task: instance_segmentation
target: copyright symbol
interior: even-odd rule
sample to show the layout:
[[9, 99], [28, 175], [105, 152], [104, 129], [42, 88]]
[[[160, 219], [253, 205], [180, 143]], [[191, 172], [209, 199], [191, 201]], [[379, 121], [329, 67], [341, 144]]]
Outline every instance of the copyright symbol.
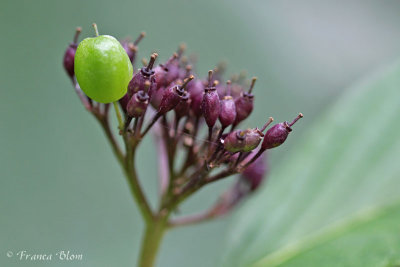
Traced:
[[13, 252], [11, 251], [9, 251], [6, 253], [7, 257], [11, 258], [13, 256]]

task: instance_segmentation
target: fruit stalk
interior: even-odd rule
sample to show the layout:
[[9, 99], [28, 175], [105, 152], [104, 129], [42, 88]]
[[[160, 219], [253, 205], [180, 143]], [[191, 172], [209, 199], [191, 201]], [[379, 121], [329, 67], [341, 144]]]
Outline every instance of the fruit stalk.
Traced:
[[113, 105], [115, 110], [119, 125], [119, 129], [122, 130], [124, 129], [124, 123], [118, 106], [118, 101], [114, 101], [116, 102], [113, 102]]

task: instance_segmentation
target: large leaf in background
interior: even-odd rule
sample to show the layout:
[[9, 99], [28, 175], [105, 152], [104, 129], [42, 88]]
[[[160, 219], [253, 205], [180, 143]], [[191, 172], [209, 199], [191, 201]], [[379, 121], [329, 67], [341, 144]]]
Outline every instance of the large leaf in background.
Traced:
[[396, 65], [348, 90], [344, 96], [306, 132], [304, 138], [298, 140], [297, 145], [288, 158], [284, 158], [279, 166], [274, 167], [267, 185], [243, 206], [236, 216], [227, 245], [223, 266], [390, 266], [400, 259], [400, 86], [400, 65]]

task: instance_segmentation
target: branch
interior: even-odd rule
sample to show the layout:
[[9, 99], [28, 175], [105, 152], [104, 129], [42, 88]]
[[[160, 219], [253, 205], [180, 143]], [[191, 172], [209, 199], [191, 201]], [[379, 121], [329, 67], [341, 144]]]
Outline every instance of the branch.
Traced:
[[179, 173], [178, 176], [182, 176], [191, 165], [191, 164], [197, 160], [194, 159], [196, 155], [194, 152], [195, 143], [197, 136], [199, 126], [199, 122], [200, 122], [199, 118], [197, 117], [194, 122], [193, 128], [193, 132], [191, 133], [192, 137], [192, 143], [191, 145], [187, 147], [187, 151], [186, 158], [183, 165], [182, 164], [181, 170], [177, 173]]
[[148, 202], [139, 182], [135, 166], [135, 155], [136, 149], [127, 136], [124, 136], [124, 139], [127, 153], [125, 159], [124, 166], [124, 170], [128, 181], [130, 186], [131, 191], [139, 207], [139, 209], [143, 217], [147, 224], [151, 223], [153, 221], [154, 217], [153, 213]]
[[124, 156], [116, 140], [115, 139], [110, 127], [107, 115], [103, 116], [95, 114], [94, 115], [97, 119], [102, 127], [106, 136], [112, 147], [112, 149], [120, 164], [123, 166], [124, 162]]
[[94, 113], [95, 117], [97, 118], [103, 129], [112, 147], [113, 151], [119, 162], [124, 172], [130, 186], [130, 189], [139, 207], [141, 213], [146, 222], [148, 222], [153, 219], [153, 214], [147, 200], [139, 183], [136, 171], [134, 164], [135, 151], [133, 146], [128, 137], [124, 134], [124, 140], [126, 147], [126, 155], [123, 154], [111, 130], [107, 115], [102, 115]]
[[237, 173], [237, 170], [233, 169], [227, 169], [223, 171], [222, 171], [219, 173], [206, 179], [205, 180], [202, 184], [204, 185], [207, 184], [220, 180], [229, 176]]
[[159, 175], [159, 191], [160, 197], [164, 195], [169, 185], [170, 181], [170, 179], [168, 171], [167, 172], [168, 166], [168, 157], [166, 149], [166, 145], [164, 141], [159, 133], [160, 129], [158, 128], [154, 133], [155, 141], [157, 150]]
[[212, 219], [219, 216], [217, 215], [219, 214], [215, 214], [212, 209], [201, 213], [190, 215], [189, 215], [172, 220], [169, 222], [168, 227], [171, 228], [191, 225], [207, 221]]
[[245, 196], [247, 191], [243, 191], [240, 186], [240, 183], [236, 183], [236, 184], [223, 194], [215, 204], [208, 210], [201, 213], [186, 216], [170, 220], [168, 227], [172, 228], [181, 226], [185, 226], [200, 223], [217, 218], [221, 217], [225, 215], [231, 211], [241, 200]]
[[83, 93], [79, 85], [75, 79], [75, 77], [72, 81], [74, 89], [78, 96], [80, 100], [84, 106], [87, 111], [91, 112], [92, 108], [92, 106], [89, 101], [87, 97]]

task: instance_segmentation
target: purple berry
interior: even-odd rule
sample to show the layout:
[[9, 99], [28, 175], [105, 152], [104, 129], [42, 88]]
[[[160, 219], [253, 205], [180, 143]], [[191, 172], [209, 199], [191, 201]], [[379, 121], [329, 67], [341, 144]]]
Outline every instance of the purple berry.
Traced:
[[168, 86], [175, 80], [179, 77], [178, 55], [177, 53], [174, 53], [172, 57], [164, 64], [161, 64], [157, 66], [154, 70], [155, 74], [155, 78], [157, 82], [157, 88], [166, 87]]
[[137, 50], [137, 49], [133, 44], [133, 43], [128, 40], [130, 39], [125, 39], [121, 41], [120, 42], [122, 46], [126, 52], [131, 62], [133, 62], [135, 54], [136, 54]]
[[220, 84], [219, 83], [216, 87], [218, 95], [219, 95], [220, 99], [223, 99], [225, 95], [226, 97], [227, 93], [227, 85]]
[[73, 41], [68, 47], [65, 52], [63, 61], [63, 65], [67, 73], [71, 79], [73, 79], [75, 74], [74, 71], [74, 63], [75, 55], [78, 45], [78, 37], [82, 30], [80, 27], [77, 27]]
[[269, 119], [262, 128], [260, 131], [258, 128], [246, 130], [245, 147], [244, 145], [243, 152], [249, 152], [255, 149], [260, 143], [264, 136], [263, 131], [273, 122], [273, 118], [271, 116]]
[[239, 123], [248, 117], [251, 113], [253, 109], [254, 95], [252, 95], [252, 91], [254, 87], [257, 78], [253, 77], [251, 85], [249, 91], [247, 92], [242, 93], [240, 97], [236, 99], [235, 103], [236, 107], [236, 111], [237, 113], [234, 125], [240, 124]]
[[187, 87], [188, 92], [190, 93], [191, 103], [190, 109], [196, 117], [200, 117], [202, 114], [201, 105], [202, 105], [204, 90], [204, 85], [201, 79], [195, 79], [194, 81], [190, 83]]
[[221, 123], [223, 129], [227, 127], [232, 124], [235, 120], [236, 116], [236, 109], [235, 102], [230, 94], [230, 89], [231, 83], [229, 80], [227, 83], [227, 95], [223, 97], [223, 98], [220, 102], [221, 106], [220, 110], [219, 119]]
[[224, 138], [223, 143], [225, 150], [230, 151], [228, 152], [234, 153], [243, 151], [245, 145], [246, 131], [238, 130], [237, 130], [230, 133]]
[[240, 151], [245, 152], [249, 152], [253, 150], [259, 145], [261, 141], [263, 136], [262, 132], [260, 132], [257, 128], [255, 129], [247, 129], [246, 131], [245, 140], [245, 144], [242, 150]]
[[156, 81], [154, 75], [154, 70], [152, 70], [153, 66], [158, 55], [157, 53], [153, 53], [151, 57], [150, 61], [146, 67], [141, 68], [140, 71], [133, 75], [133, 77], [128, 86], [128, 96], [131, 97], [135, 92], [146, 90], [145, 85], [145, 81], [150, 81], [151, 84], [149, 88], [147, 93], [151, 98], [152, 92], [156, 90]]
[[[268, 166], [266, 160], [266, 155], [265, 153], [259, 157], [243, 171], [241, 175], [241, 179], [246, 182], [249, 186], [251, 191], [255, 191], [265, 180], [265, 176], [268, 170]], [[249, 158], [256, 153], [254, 152], [253, 151]]]
[[[149, 101], [149, 97], [147, 93], [143, 91], [138, 91], [140, 92], [135, 93], [132, 97], [128, 103], [127, 108], [127, 115], [130, 117], [139, 117], [143, 115], [147, 108]], [[150, 82], [147, 82], [148, 86], [150, 86]]]
[[217, 119], [218, 119], [220, 112], [220, 102], [218, 94], [216, 90], [217, 81], [212, 82], [212, 76], [213, 72], [211, 69], [209, 72], [208, 86], [204, 89], [204, 93], [202, 101], [202, 106], [201, 106], [204, 118], [209, 128], [212, 128], [215, 124]]
[[[268, 130], [264, 136], [264, 138], [261, 147], [257, 153], [257, 154], [252, 157], [245, 165], [244, 168], [248, 167], [251, 164], [259, 157], [263, 154], [265, 150], [273, 148], [279, 146], [284, 143], [284, 142], [287, 138], [288, 134], [292, 131], [291, 126], [293, 126], [299, 119], [303, 117], [303, 113], [299, 113], [299, 114], [290, 124], [287, 122], [279, 123], [275, 125]], [[267, 123], [263, 128], [261, 132], [267, 127], [269, 123], [267, 121]]]
[[174, 108], [176, 115], [178, 119], [189, 115], [190, 105], [191, 101], [190, 97], [190, 93], [189, 93], [185, 91], [183, 95], [181, 96], [181, 100], [178, 105]]
[[273, 119], [271, 116], [261, 130], [257, 128], [253, 129], [241, 130], [237, 130], [230, 133], [227, 136], [224, 140], [224, 146], [225, 150], [233, 153], [238, 152], [249, 152], [255, 149], [259, 145], [261, 141], [263, 136], [264, 136], [263, 131], [272, 123]]
[[128, 93], [126, 93], [119, 101], [119, 103], [121, 107], [124, 112], [125, 113], [126, 113], [127, 105], [130, 99], [128, 95]]
[[173, 109], [178, 105], [182, 98], [186, 96], [185, 91], [185, 87], [193, 78], [194, 80], [194, 76], [193, 75], [186, 79], [182, 85], [177, 85], [171, 86], [168, 90], [164, 91], [162, 99], [159, 107], [158, 114], [164, 114]]
[[290, 124], [286, 121], [275, 125], [268, 130], [265, 135], [264, 138], [261, 149], [264, 150], [273, 148], [279, 146], [284, 143], [287, 138], [289, 133], [292, 131], [292, 127], [299, 119], [303, 117], [303, 113], [300, 113]]
[[162, 99], [163, 97], [163, 95], [166, 90], [166, 88], [165, 87], [161, 87], [154, 92], [153, 93], [150, 101], [151, 105], [154, 109], [158, 110], [159, 107]]
[[138, 51], [138, 45], [140, 41], [144, 38], [146, 34], [145, 32], [141, 32], [139, 36], [137, 38], [133, 43], [129, 41], [129, 38], [126, 39], [121, 41], [121, 44], [125, 50], [131, 62], [134, 63], [137, 51]]

